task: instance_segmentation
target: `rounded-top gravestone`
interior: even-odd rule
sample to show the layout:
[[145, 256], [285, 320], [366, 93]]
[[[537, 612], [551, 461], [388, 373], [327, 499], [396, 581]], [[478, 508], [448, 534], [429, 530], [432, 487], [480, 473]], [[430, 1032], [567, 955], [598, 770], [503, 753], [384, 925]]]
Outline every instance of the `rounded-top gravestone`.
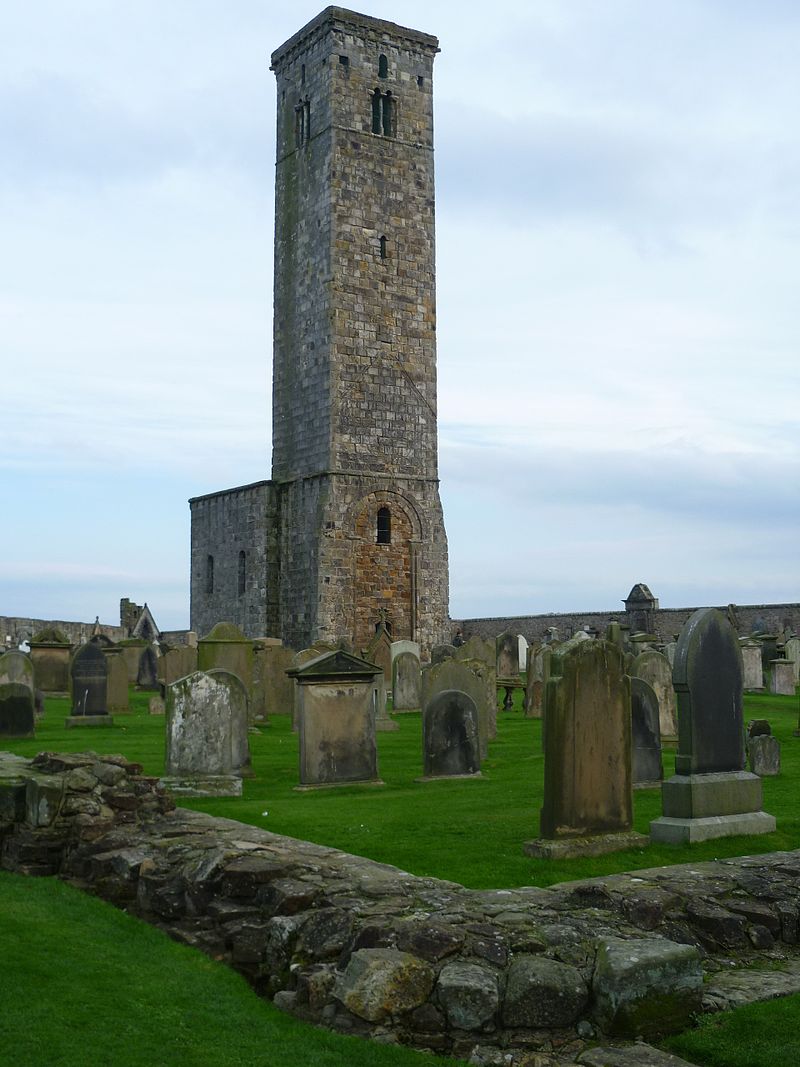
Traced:
[[478, 731], [478, 714], [475, 702], [469, 694], [456, 690], [445, 690], [435, 694], [423, 710], [424, 772], [425, 777], [453, 777], [474, 776], [480, 774], [480, 751]]
[[743, 666], [738, 637], [724, 613], [714, 608], [704, 608], [694, 613], [685, 625], [677, 644], [673, 672], [673, 684], [677, 695], [679, 738], [676, 771], [677, 775], [685, 775], [744, 770], [745, 763], [743, 716]]
[[23, 652], [12, 650], [0, 655], [0, 684], [9, 683], [17, 683], [27, 686], [33, 694], [36, 688], [34, 666], [32, 660]]
[[652, 686], [641, 677], [633, 676], [631, 680], [632, 767], [632, 779], [634, 787], [652, 786], [658, 784], [663, 778], [660, 732], [660, 707], [658, 697]]
[[107, 668], [106, 659], [100, 646], [91, 642], [81, 646], [76, 652], [71, 665], [71, 673], [73, 702], [72, 717], [90, 717], [107, 715]]
[[645, 681], [653, 689], [658, 704], [660, 733], [662, 737], [674, 738], [677, 734], [677, 724], [675, 692], [672, 679], [672, 668], [666, 656], [655, 650], [645, 650], [637, 654], [631, 667], [631, 675]]
[[205, 672], [215, 669], [221, 669], [231, 672], [240, 678], [249, 694], [252, 690], [254, 653], [253, 644], [238, 627], [229, 622], [224, 621], [216, 624], [209, 633], [198, 641], [198, 653], [197, 662], [198, 670]]

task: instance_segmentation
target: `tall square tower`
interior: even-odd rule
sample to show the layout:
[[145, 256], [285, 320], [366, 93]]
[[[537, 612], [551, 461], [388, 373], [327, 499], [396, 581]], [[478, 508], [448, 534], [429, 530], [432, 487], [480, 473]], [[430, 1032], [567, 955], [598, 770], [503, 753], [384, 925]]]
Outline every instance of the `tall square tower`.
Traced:
[[271, 58], [277, 86], [272, 480], [260, 486], [273, 535], [254, 548], [264, 567], [264, 627], [294, 647], [343, 635], [364, 648], [382, 620], [393, 637], [417, 639], [427, 647], [444, 639], [448, 617], [447, 545], [438, 487], [436, 403], [436, 348], [432, 68], [439, 41], [433, 36], [330, 6], [278, 49]]

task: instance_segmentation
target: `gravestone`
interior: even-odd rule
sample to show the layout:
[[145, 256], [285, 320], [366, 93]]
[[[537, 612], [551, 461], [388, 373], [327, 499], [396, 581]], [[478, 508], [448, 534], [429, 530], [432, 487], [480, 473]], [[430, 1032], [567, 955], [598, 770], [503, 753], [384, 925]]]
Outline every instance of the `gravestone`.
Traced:
[[266, 722], [270, 711], [268, 687], [266, 683], [267, 675], [265, 668], [267, 649], [282, 647], [282, 641], [277, 638], [262, 637], [253, 640], [253, 681], [250, 705], [251, 721]]
[[672, 739], [677, 738], [677, 724], [676, 701], [672, 678], [672, 669], [666, 656], [656, 650], [648, 650], [639, 653], [634, 659], [631, 669], [631, 675], [642, 679], [650, 685], [655, 693], [659, 710], [660, 737]]
[[543, 712], [543, 693], [549, 673], [549, 663], [553, 649], [559, 647], [555, 645], [532, 645], [529, 649], [529, 661], [527, 671], [525, 708], [526, 717], [541, 719]]
[[622, 652], [617, 646], [604, 640], [575, 641], [571, 639], [550, 656], [550, 675], [544, 693], [544, 801], [541, 811], [539, 840], [525, 843], [525, 852], [540, 859], [588, 853], [592, 855], [643, 845], [648, 839], [632, 831], [633, 812], [631, 773], [631, 702], [629, 677], [624, 673]]
[[294, 650], [282, 645], [269, 645], [262, 648], [259, 652], [256, 661], [260, 672], [263, 691], [263, 704], [267, 715], [292, 715], [294, 700], [294, 682], [286, 673], [293, 665]]
[[149, 714], [159, 716], [164, 715], [166, 711], [166, 707], [164, 699], [160, 696], [155, 695], [149, 698], [148, 707]]
[[115, 713], [126, 713], [130, 710], [129, 701], [129, 693], [128, 674], [123, 651], [112, 644], [110, 647], [103, 647], [103, 651], [106, 661], [108, 675], [107, 696], [108, 711]]
[[494, 642], [488, 639], [484, 639], [477, 635], [471, 635], [462, 645], [456, 648], [456, 658], [467, 660], [477, 660], [492, 666], [496, 671], [496, 647]]
[[164, 687], [169, 686], [179, 679], [197, 671], [197, 647], [186, 645], [169, 648], [158, 660], [158, 681]]
[[770, 665], [770, 686], [769, 690], [772, 694], [779, 695], [794, 696], [796, 687], [794, 675], [794, 663], [784, 659], [773, 659]]
[[634, 788], [646, 788], [660, 785], [663, 775], [660, 733], [660, 708], [658, 698], [652, 686], [641, 677], [631, 677], [632, 763], [632, 780]]
[[136, 682], [138, 688], [142, 690], [153, 690], [158, 689], [159, 685], [158, 680], [158, 669], [157, 662], [158, 658], [155, 649], [149, 645], [142, 650], [139, 661]]
[[[496, 734], [496, 688], [493, 669], [478, 661], [465, 661], [450, 659], [425, 668], [422, 673], [421, 699], [423, 708], [429, 705], [438, 693], [455, 690], [468, 694], [475, 703], [478, 719], [479, 755], [483, 760], [488, 753], [488, 743]], [[493, 718], [494, 733], [491, 732], [490, 722]]]
[[21, 651], [12, 650], [0, 655], [0, 684], [15, 683], [25, 685], [34, 694], [37, 687], [35, 677], [35, 670], [31, 658]]
[[521, 672], [527, 669], [527, 654], [529, 645], [527, 639], [522, 635], [518, 635], [518, 670]]
[[164, 785], [177, 794], [187, 796], [242, 796], [241, 776], [249, 770], [248, 720], [247, 693], [242, 681], [231, 672], [216, 669], [208, 672], [199, 671], [175, 682], [167, 688], [166, 707], [166, 748]]
[[505, 681], [518, 681], [520, 673], [518, 636], [509, 632], [504, 632], [496, 637], [496, 669], [498, 686], [502, 686]]
[[30, 643], [30, 654], [36, 675], [37, 687], [47, 693], [65, 693], [69, 691], [69, 675], [71, 644], [63, 633], [54, 628], [47, 628], [34, 635]]
[[748, 724], [746, 747], [747, 751], [748, 762], [751, 772], [761, 777], [779, 776], [781, 766], [779, 741], [772, 735], [770, 723], [766, 720], [755, 720]]
[[430, 662], [432, 666], [457, 656], [460, 650], [454, 646], [449, 644], [436, 645], [431, 648], [430, 657]]
[[136, 638], [129, 638], [118, 642], [118, 647], [122, 648], [125, 661], [128, 672], [128, 676], [129, 684], [136, 684], [139, 671], [140, 660], [144, 650], [149, 647], [145, 640]]
[[741, 644], [741, 649], [743, 661], [743, 686], [746, 691], [762, 691], [764, 687], [763, 670], [760, 645], [750, 640]]
[[420, 691], [421, 685], [421, 668], [419, 654], [413, 650], [402, 650], [394, 652], [395, 644], [406, 644], [406, 642], [393, 643], [392, 674], [392, 704], [394, 712], [416, 710], [421, 707]]
[[662, 652], [669, 662], [672, 668], [674, 665], [675, 652], [678, 644], [674, 641], [670, 641], [665, 644], [662, 649]]
[[379, 784], [375, 728], [374, 689], [376, 676], [383, 674], [381, 667], [361, 659], [342, 649], [320, 655], [289, 670], [289, 674], [295, 681], [298, 697], [298, 717], [300, 756], [300, 789], [359, 783]]
[[35, 718], [34, 693], [27, 684], [17, 681], [0, 681], [0, 740], [26, 738], [31, 738], [35, 736], [34, 728]]
[[66, 727], [79, 726], [102, 726], [112, 724], [113, 720], [108, 713], [107, 688], [108, 671], [106, 659], [101, 647], [95, 643], [90, 642], [79, 647], [74, 656], [71, 665], [72, 713], [65, 723]]
[[793, 664], [794, 672], [794, 682], [796, 687], [800, 682], [800, 638], [792, 634], [785, 642], [784, 647], [784, 658]]
[[381, 622], [367, 648], [363, 650], [363, 657], [365, 661], [378, 665], [382, 669], [385, 686], [385, 692], [392, 685], [392, 657], [391, 648], [392, 642], [384, 623]]
[[422, 710], [424, 779], [446, 777], [476, 777], [480, 775], [480, 759], [478, 729], [478, 713], [474, 700], [466, 693], [455, 690], [445, 690], [435, 694]]
[[228, 622], [221, 622], [216, 624], [208, 634], [199, 640], [197, 660], [198, 671], [207, 672], [216, 669], [224, 670], [234, 674], [242, 681], [249, 698], [253, 682], [253, 644], [238, 627]]
[[663, 816], [651, 823], [651, 839], [662, 842], [687, 843], [736, 834], [767, 833], [775, 829], [775, 819], [761, 810], [761, 779], [745, 770], [743, 714], [743, 663], [737, 635], [724, 613], [711, 607], [696, 611], [685, 624], [677, 645], [673, 675], [678, 705], [679, 742], [675, 765], [676, 774], [662, 784]]

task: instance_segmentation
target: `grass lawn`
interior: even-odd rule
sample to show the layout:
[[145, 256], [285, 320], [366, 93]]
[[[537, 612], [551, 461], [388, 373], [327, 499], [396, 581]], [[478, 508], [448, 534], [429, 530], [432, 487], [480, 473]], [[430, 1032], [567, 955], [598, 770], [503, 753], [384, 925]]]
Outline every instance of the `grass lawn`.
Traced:
[[[365, 1044], [298, 1024], [259, 1000], [237, 976], [124, 914], [50, 879], [33, 880], [0, 873], [0, 937], [4, 960], [0, 982], [0, 1064], [81, 1065], [85, 1064], [148, 1065], [408, 1064], [430, 1062], [405, 1050]], [[800, 806], [795, 802], [800, 769], [800, 738], [792, 737], [799, 716], [796, 697], [746, 696], [745, 718], [768, 718], [782, 746], [782, 775], [764, 782], [764, 809], [778, 817], [777, 832], [759, 837], [725, 839], [689, 848], [659, 845], [589, 860], [535, 861], [522, 855], [522, 842], [537, 835], [543, 775], [539, 722], [522, 718], [518, 693], [515, 711], [499, 714], [499, 731], [479, 780], [420, 784], [414, 780], [421, 772], [421, 716], [397, 715], [400, 731], [378, 735], [382, 787], [352, 787], [303, 793], [293, 791], [298, 778], [298, 745], [287, 716], [277, 716], [250, 737], [256, 778], [246, 781], [242, 799], [183, 801], [189, 806], [396, 865], [413, 873], [451, 879], [476, 889], [537, 885], [637, 868], [800, 847]], [[690, 1061], [710, 1067], [749, 1067], [800, 1062], [800, 996], [704, 1019], [698, 1028], [672, 1039], [669, 1048]], [[41, 750], [121, 752], [155, 775], [163, 771], [164, 719], [147, 715], [148, 694], [132, 693], [133, 714], [117, 716], [114, 727], [66, 730], [67, 700], [49, 700], [35, 740], [6, 742], [4, 747], [27, 757]], [[660, 792], [652, 790], [635, 793], [635, 823], [643, 832], [660, 813]], [[672, 773], [673, 752], [665, 754], [665, 774]]]

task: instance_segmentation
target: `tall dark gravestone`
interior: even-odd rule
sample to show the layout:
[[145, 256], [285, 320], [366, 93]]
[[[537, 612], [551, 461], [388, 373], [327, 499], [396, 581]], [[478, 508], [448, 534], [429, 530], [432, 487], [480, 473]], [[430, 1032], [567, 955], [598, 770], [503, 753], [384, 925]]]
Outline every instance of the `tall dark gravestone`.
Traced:
[[110, 725], [112, 721], [107, 705], [107, 676], [108, 670], [105, 656], [99, 644], [90, 642], [79, 647], [73, 658], [70, 670], [72, 690], [72, 713], [66, 721], [66, 726]]
[[632, 764], [632, 776], [634, 788], [642, 788], [659, 785], [663, 778], [660, 732], [660, 706], [658, 698], [652, 686], [642, 678], [632, 676], [631, 681]]
[[423, 710], [424, 779], [446, 777], [477, 777], [480, 773], [480, 753], [478, 723], [478, 712], [475, 701], [467, 693], [456, 690], [445, 690], [435, 694]]
[[676, 843], [687, 843], [725, 836], [773, 832], [776, 819], [762, 811], [761, 778], [746, 771], [743, 714], [743, 665], [738, 636], [725, 614], [714, 608], [703, 608], [694, 613], [686, 623], [677, 644], [673, 672], [678, 709], [678, 751], [675, 764], [676, 774], [662, 784], [663, 816], [650, 824], [652, 840]]
[[15, 738], [34, 738], [34, 695], [30, 687], [21, 682], [2, 682], [0, 686], [0, 739]]

